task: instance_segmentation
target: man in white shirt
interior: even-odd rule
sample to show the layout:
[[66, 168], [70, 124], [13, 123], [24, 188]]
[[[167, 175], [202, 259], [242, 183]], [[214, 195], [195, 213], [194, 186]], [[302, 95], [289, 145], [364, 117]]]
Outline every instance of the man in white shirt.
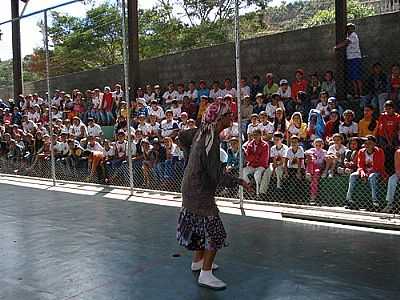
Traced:
[[240, 80], [240, 95], [241, 99], [244, 99], [245, 96], [250, 96], [250, 88], [247, 84], [247, 79], [248, 78], [244, 77]]
[[190, 81], [189, 84], [189, 88], [186, 94], [192, 102], [193, 103], [198, 103], [199, 99], [198, 98], [198, 90], [196, 88], [196, 83], [194, 81]]
[[229, 94], [236, 98], [236, 89], [232, 87], [232, 83], [231, 79], [227, 78], [224, 82], [224, 86], [223, 95], [224, 97]]
[[158, 104], [157, 100], [151, 100], [149, 110], [149, 115], [153, 115], [156, 116], [158, 121], [160, 122], [161, 120], [165, 118], [165, 116], [163, 108], [160, 106]]
[[97, 142], [96, 137], [92, 136], [90, 137], [88, 137], [88, 139], [87, 150], [92, 151], [97, 151], [104, 152], [104, 148]]

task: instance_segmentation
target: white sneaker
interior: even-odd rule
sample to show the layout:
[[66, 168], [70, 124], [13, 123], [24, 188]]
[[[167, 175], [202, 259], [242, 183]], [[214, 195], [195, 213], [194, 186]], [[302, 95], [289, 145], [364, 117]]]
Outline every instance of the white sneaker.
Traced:
[[328, 178], [333, 178], [334, 177], [334, 173], [331, 171], [329, 172], [328, 173]]
[[199, 286], [209, 288], [215, 290], [220, 290], [225, 289], [227, 285], [221, 280], [215, 277], [212, 273], [212, 271], [207, 271], [201, 270], [198, 280], [198, 282]]
[[312, 175], [310, 173], [306, 173], [305, 177], [307, 181], [311, 181], [312, 179]]
[[[191, 270], [194, 272], [196, 272], [201, 271], [201, 270], [203, 266], [203, 260], [201, 260], [197, 262], [192, 262], [191, 266]], [[218, 265], [213, 263], [212, 266], [212, 270], [216, 270], [220, 267]]]

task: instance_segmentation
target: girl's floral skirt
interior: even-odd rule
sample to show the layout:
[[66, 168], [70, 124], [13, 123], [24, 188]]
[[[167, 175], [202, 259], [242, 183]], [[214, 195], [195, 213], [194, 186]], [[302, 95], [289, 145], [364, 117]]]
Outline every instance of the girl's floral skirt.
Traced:
[[206, 217], [197, 215], [182, 207], [178, 220], [177, 231], [177, 239], [180, 245], [185, 247], [189, 250], [193, 251], [204, 250], [215, 251], [227, 246], [225, 242], [227, 235], [221, 219], [219, 215], [215, 216], [208, 216]]

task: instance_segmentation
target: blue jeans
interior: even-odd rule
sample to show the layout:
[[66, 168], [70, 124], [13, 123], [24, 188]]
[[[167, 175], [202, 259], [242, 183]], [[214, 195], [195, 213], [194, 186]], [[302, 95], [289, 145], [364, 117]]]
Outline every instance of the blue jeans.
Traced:
[[386, 197], [387, 205], [393, 205], [394, 201], [394, 197], [395, 195], [398, 182], [400, 179], [397, 175], [398, 174], [393, 174], [389, 179], [388, 184], [387, 195]]
[[[379, 173], [371, 173], [368, 177], [368, 182], [371, 189], [371, 191], [372, 201], [377, 202], [378, 200], [378, 185]], [[349, 184], [346, 199], [347, 202], [353, 202], [352, 199], [352, 195], [357, 182], [360, 177], [360, 173], [359, 175], [358, 171], [351, 174], [349, 180]]]

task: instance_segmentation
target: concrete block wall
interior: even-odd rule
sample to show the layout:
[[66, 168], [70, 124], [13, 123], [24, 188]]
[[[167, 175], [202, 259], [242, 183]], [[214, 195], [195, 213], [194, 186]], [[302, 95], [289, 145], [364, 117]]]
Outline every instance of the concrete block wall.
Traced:
[[[310, 74], [316, 71], [322, 74], [326, 69], [335, 70], [335, 57], [333, 49], [335, 42], [335, 31], [334, 24], [322, 26], [248, 39], [241, 42], [241, 61], [242, 75], [250, 77], [257, 74], [264, 78], [265, 72], [272, 72], [276, 74], [276, 78], [286, 78], [291, 81], [294, 76], [293, 71], [300, 67]], [[140, 73], [143, 86], [148, 83], [166, 85], [168, 81], [183, 82], [204, 79], [211, 81], [216, 79], [221, 81], [228, 77], [235, 79], [234, 43], [227, 43], [216, 46], [196, 49], [141, 61]], [[400, 62], [400, 12], [396, 12], [362, 19], [356, 22], [364, 57], [365, 74], [367, 74], [369, 66], [376, 61], [382, 62], [387, 70], [393, 62]], [[68, 92], [75, 88], [82, 90], [91, 89], [124, 81], [122, 65], [115, 65], [106, 68], [70, 74], [52, 78], [51, 83], [52, 88], [62, 89]], [[45, 81], [40, 81], [25, 84], [25, 93], [38, 92], [44, 94], [46, 87]], [[5, 98], [12, 97], [12, 89], [8, 87], [0, 87], [0, 97]]]

